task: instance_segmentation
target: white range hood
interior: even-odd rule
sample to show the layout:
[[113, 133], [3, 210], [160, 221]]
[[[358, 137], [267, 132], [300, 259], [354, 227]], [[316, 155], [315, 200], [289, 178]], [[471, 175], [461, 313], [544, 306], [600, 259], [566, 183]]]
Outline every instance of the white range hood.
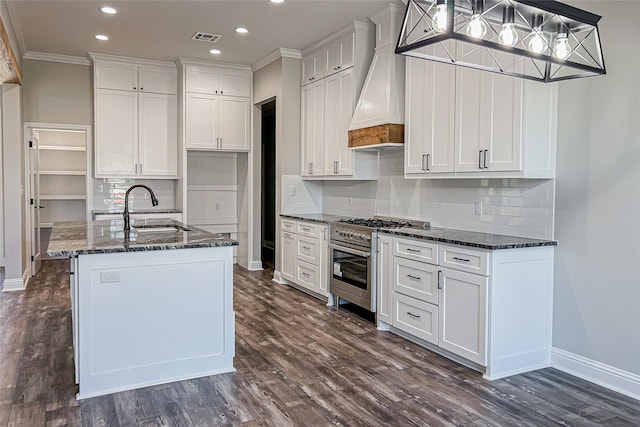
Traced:
[[394, 53], [396, 40], [402, 20], [402, 10], [399, 5], [391, 4], [370, 18], [376, 26], [376, 44], [375, 53], [349, 127], [349, 147], [354, 148], [361, 148], [384, 145], [401, 145], [404, 140], [404, 102], [405, 80], [405, 57]]

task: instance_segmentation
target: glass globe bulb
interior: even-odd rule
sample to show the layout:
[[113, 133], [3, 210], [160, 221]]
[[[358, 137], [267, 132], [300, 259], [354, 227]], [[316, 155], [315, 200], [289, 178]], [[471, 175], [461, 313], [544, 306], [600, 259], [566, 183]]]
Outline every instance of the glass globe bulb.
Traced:
[[568, 41], [568, 36], [561, 34], [559, 34], [553, 48], [553, 54], [558, 58], [563, 60], [567, 58], [571, 52], [571, 48]]
[[542, 53], [546, 50], [547, 44], [542, 31], [538, 29], [534, 29], [531, 37], [529, 41], [528, 46], [529, 50], [536, 53]]
[[436, 6], [436, 10], [433, 16], [432, 20], [432, 24], [433, 28], [436, 33], [443, 33], [447, 31], [447, 4], [441, 4]]
[[471, 19], [466, 29], [466, 33], [470, 36], [476, 38], [483, 38], [486, 34], [487, 30], [487, 26], [480, 14], [474, 14]]
[[499, 38], [500, 42], [504, 45], [511, 46], [511, 47], [515, 46], [518, 41], [518, 34], [514, 28], [514, 23], [505, 23], [502, 28], [501, 32], [499, 34]]

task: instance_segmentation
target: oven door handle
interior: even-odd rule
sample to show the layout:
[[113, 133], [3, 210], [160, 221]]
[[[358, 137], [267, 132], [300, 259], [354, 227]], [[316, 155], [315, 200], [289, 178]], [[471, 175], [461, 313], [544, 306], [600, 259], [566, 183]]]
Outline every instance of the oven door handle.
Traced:
[[348, 248], [341, 246], [333, 244], [329, 244], [328, 246], [332, 249], [338, 250], [351, 254], [364, 257], [368, 257], [367, 258], [371, 256], [371, 252], [367, 252], [361, 251], [354, 249]]

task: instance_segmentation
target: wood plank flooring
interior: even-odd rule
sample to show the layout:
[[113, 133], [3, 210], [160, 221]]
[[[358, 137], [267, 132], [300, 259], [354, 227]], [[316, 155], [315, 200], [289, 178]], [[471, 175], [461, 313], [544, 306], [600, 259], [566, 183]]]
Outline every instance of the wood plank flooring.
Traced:
[[215, 426], [219, 425], [282, 426], [366, 425], [375, 426], [640, 426], [640, 402], [553, 369], [547, 369], [492, 382], [485, 381], [480, 374], [458, 365], [390, 333], [377, 331], [373, 325], [349, 312], [326, 307], [323, 303], [298, 291], [271, 281], [271, 271], [249, 273], [241, 268], [235, 269], [236, 351], [235, 365], [238, 372], [162, 385], [79, 401], [75, 400], [68, 280], [68, 262], [47, 260], [26, 291], [0, 294], [0, 426]]

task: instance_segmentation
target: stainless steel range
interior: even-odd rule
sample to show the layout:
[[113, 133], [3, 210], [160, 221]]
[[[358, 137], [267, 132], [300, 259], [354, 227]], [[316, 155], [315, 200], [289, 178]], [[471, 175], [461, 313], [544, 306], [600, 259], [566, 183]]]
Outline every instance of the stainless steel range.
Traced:
[[404, 227], [416, 227], [425, 228], [429, 224], [421, 221], [410, 221], [399, 219], [374, 217], [369, 219], [355, 218], [345, 219], [331, 224], [331, 232], [329, 244], [330, 251], [329, 260], [330, 270], [329, 291], [334, 297], [335, 305], [339, 305], [341, 298], [366, 309], [372, 312], [376, 312], [376, 288], [375, 290], [377, 264], [376, 231], [380, 229]]

